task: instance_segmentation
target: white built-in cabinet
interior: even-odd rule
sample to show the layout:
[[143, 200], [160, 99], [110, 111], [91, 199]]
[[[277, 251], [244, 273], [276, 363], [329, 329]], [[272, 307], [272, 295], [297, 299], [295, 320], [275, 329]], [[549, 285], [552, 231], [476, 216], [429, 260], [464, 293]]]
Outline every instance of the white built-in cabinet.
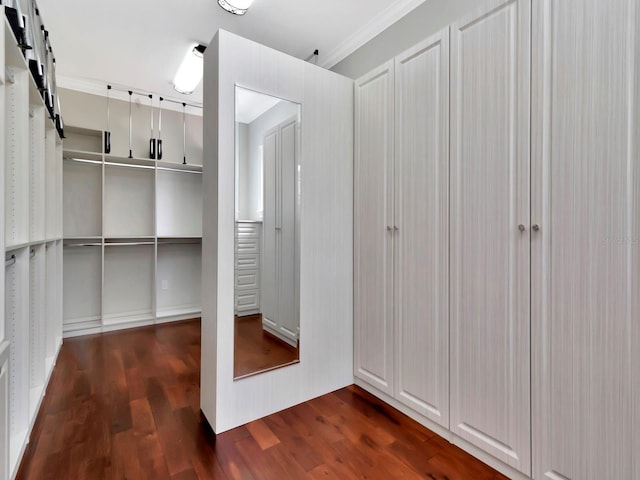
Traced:
[[[355, 380], [445, 436], [513, 478], [560, 480], [640, 479], [640, 376], [636, 373], [640, 362], [640, 165], [637, 144], [640, 137], [640, 8], [635, 1], [493, 0], [451, 26], [440, 48], [440, 61], [451, 77], [432, 83], [435, 62], [428, 67], [425, 42], [356, 81], [355, 234]], [[432, 399], [438, 397], [450, 415], [435, 418]], [[425, 101], [427, 92], [439, 96], [444, 112]], [[428, 396], [438, 384], [443, 397]], [[431, 160], [438, 144], [440, 164]], [[434, 216], [437, 197], [442, 217]], [[440, 358], [444, 371], [434, 368]], [[434, 125], [440, 137], [432, 137]]]
[[261, 307], [263, 328], [296, 347], [298, 340], [297, 290], [295, 272], [295, 223], [296, 213], [295, 209], [298, 139], [298, 121], [296, 116], [278, 125], [266, 133], [263, 144], [264, 198], [264, 215], [262, 227], [261, 277]]
[[237, 221], [235, 230], [234, 279], [235, 304], [234, 308], [236, 316], [246, 316], [260, 313], [261, 305], [261, 298], [260, 291], [262, 262], [261, 257], [262, 243], [262, 221]]
[[3, 312], [0, 322], [0, 479], [14, 478], [46, 389], [62, 340], [62, 142], [48, 113], [4, 13], [4, 7], [0, 7], [0, 134], [0, 246], [5, 253], [5, 272], [0, 277], [0, 301]]
[[158, 160], [137, 157], [131, 158], [103, 153], [103, 131], [67, 126], [64, 152], [64, 336], [73, 336], [197, 317], [201, 312], [202, 167], [200, 163], [184, 165], [177, 158]]
[[448, 184], [449, 50], [448, 33], [444, 30], [355, 82], [356, 119], [355, 200], [357, 214], [355, 221], [355, 310], [356, 314], [355, 369], [356, 375], [446, 428], [449, 422], [448, 275]]
[[530, 41], [531, 4], [529, 0], [499, 1], [492, 2], [451, 26], [451, 242], [450, 246], [451, 304], [451, 431], [509, 465], [526, 474], [530, 474], [530, 249]]
[[393, 144], [394, 62], [388, 62], [355, 82], [354, 175], [354, 246], [354, 374], [385, 393], [393, 395], [393, 283], [392, 236], [392, 196]]
[[534, 2], [533, 17], [533, 170], [532, 221], [541, 226], [532, 243], [533, 440], [534, 476], [538, 479], [640, 479], [640, 185], [640, 4], [635, 0], [544, 0]]

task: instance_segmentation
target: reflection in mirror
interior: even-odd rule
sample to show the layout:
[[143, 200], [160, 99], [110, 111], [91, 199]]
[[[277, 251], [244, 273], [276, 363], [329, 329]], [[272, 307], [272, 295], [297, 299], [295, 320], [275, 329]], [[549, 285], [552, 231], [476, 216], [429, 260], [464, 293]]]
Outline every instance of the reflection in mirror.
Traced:
[[299, 227], [299, 169], [300, 105], [295, 103], [236, 86], [235, 201], [235, 295], [234, 378], [240, 378], [299, 362]]

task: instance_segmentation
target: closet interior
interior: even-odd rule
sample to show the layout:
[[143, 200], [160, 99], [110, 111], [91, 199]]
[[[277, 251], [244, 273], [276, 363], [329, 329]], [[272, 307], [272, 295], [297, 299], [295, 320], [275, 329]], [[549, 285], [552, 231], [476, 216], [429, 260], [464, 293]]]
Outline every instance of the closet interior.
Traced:
[[[128, 149], [128, 133], [111, 127], [111, 153], [105, 152], [105, 131], [68, 126], [66, 132], [63, 167], [64, 187], [64, 335], [72, 336], [196, 317], [200, 316], [202, 212], [202, 150], [189, 156], [189, 163], [183, 164], [183, 155], [169, 155], [169, 142], [164, 139], [165, 153], [161, 160], [148, 158], [148, 153], [135, 148], [131, 158], [125, 153]], [[168, 137], [165, 114], [164, 135]], [[139, 111], [138, 118], [150, 118]], [[138, 111], [145, 108], [137, 104]]]

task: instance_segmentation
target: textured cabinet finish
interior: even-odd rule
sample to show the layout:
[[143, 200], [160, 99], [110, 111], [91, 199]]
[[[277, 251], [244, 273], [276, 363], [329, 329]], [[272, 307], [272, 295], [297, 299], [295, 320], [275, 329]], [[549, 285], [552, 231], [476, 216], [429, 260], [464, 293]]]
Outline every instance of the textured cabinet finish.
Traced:
[[243, 316], [260, 313], [260, 291], [261, 261], [260, 248], [262, 232], [262, 224], [258, 222], [244, 222], [238, 221], [235, 226], [235, 260], [234, 289], [235, 297], [234, 306], [236, 315]]
[[263, 152], [264, 172], [264, 211], [263, 234], [264, 249], [262, 254], [263, 264], [262, 274], [263, 278], [262, 310], [264, 327], [282, 339], [295, 346], [298, 340], [298, 323], [295, 274], [295, 209], [297, 150], [297, 135], [298, 119], [294, 117], [280, 124], [265, 135]]
[[8, 380], [9, 358], [9, 342], [0, 342], [0, 478], [9, 478], [9, 384]]
[[539, 234], [533, 234], [533, 402], [534, 475], [536, 479], [566, 480], [640, 479], [640, 322], [639, 294], [640, 288], [640, 180], [638, 140], [640, 136], [640, 6], [636, 0], [545, 0], [534, 3], [533, 40], [533, 169], [534, 179], [532, 221], [540, 224]]
[[395, 93], [396, 135], [394, 251], [395, 288], [395, 346], [394, 359], [396, 386], [396, 398], [444, 427], [449, 428], [449, 297], [448, 292], [449, 244], [449, 34], [448, 29], [395, 58]]
[[529, 0], [495, 1], [452, 26], [451, 37], [451, 358], [451, 429], [453, 433], [526, 474], [530, 473], [530, 189], [529, 115], [530, 95], [530, 35], [531, 5]]
[[355, 82], [355, 129], [354, 241], [354, 374], [387, 394], [393, 394], [392, 367], [393, 344], [392, 263], [393, 208], [392, 187], [393, 177], [394, 63], [391, 61]]
[[444, 427], [449, 428], [449, 235], [449, 33], [447, 29], [417, 45], [356, 81], [355, 172], [355, 375]]

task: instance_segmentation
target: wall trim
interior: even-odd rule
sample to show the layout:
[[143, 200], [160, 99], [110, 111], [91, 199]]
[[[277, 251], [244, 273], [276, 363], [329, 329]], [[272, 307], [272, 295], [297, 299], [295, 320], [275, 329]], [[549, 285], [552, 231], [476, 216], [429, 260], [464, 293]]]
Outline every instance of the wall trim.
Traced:
[[367, 24], [355, 32], [344, 41], [331, 51], [326, 56], [319, 59], [318, 65], [324, 68], [330, 69], [348, 56], [353, 53], [376, 36], [405, 16], [427, 0], [398, 0], [378, 14]]

